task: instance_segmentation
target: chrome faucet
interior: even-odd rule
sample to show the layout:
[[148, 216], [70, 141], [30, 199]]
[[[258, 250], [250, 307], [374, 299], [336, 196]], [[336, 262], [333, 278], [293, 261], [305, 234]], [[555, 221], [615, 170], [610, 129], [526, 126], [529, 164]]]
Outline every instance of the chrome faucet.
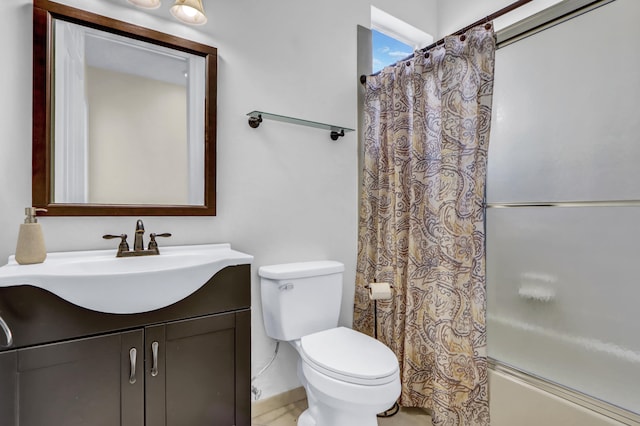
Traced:
[[103, 236], [104, 239], [120, 238], [121, 241], [118, 247], [117, 257], [146, 256], [144, 255], [158, 255], [159, 253], [158, 245], [156, 241], [156, 237], [170, 237], [172, 233], [163, 233], [161, 234], [151, 233], [148, 247], [145, 251], [143, 237], [145, 231], [143, 222], [139, 219], [136, 223], [136, 225], [133, 250], [130, 250], [127, 241], [127, 234], [115, 235], [108, 234]]

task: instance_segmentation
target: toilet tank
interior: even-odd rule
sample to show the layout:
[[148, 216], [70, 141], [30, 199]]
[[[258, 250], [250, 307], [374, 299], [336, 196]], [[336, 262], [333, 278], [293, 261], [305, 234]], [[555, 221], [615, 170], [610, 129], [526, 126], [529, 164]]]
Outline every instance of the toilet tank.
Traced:
[[264, 266], [260, 267], [258, 272], [261, 279], [261, 293], [263, 316], [267, 335], [275, 339], [283, 341], [291, 341], [312, 333], [336, 327], [338, 323], [342, 294], [342, 282], [344, 267], [342, 263], [334, 261], [315, 261]]

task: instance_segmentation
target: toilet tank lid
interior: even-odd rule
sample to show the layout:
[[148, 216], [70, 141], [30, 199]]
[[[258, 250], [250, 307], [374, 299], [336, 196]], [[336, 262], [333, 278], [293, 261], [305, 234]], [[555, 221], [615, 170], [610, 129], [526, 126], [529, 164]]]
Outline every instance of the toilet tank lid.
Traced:
[[326, 261], [315, 261], [281, 264], [265, 266], [261, 266], [258, 271], [260, 277], [279, 280], [284, 279], [291, 279], [325, 275], [344, 272], [344, 264], [336, 261], [324, 260]]

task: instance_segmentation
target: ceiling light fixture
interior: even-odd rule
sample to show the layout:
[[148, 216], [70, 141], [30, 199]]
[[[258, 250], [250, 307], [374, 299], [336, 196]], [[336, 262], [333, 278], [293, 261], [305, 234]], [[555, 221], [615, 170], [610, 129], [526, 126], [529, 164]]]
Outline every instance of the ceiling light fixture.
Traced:
[[203, 9], [202, 0], [176, 0], [175, 3], [170, 10], [173, 16], [177, 19], [185, 23], [195, 25], [203, 25], [208, 21]]
[[161, 4], [160, 0], [126, 0], [130, 3], [140, 8], [149, 9], [155, 9], [159, 8]]

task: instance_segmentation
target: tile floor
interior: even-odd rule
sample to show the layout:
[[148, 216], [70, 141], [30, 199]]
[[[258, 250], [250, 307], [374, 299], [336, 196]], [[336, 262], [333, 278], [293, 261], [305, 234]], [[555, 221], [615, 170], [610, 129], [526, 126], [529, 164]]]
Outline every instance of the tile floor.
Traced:
[[[270, 411], [252, 419], [252, 426], [295, 426], [299, 415], [307, 408], [306, 400], [302, 400], [283, 407]], [[432, 424], [429, 416], [424, 410], [412, 408], [402, 408], [400, 412], [393, 416], [388, 418], [379, 418], [378, 421], [379, 426], [427, 426]]]

